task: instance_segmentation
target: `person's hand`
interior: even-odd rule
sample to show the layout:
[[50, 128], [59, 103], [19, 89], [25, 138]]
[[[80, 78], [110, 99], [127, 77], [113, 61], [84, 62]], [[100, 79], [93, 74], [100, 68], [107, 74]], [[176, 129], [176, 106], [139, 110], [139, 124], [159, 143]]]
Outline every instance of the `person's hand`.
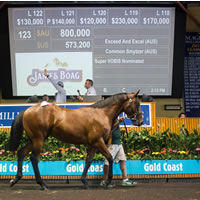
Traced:
[[120, 123], [124, 121], [124, 117], [120, 117], [119, 120]]
[[47, 69], [44, 69], [44, 74], [47, 78], [48, 76], [48, 74]]
[[77, 96], [77, 98], [81, 101], [83, 101], [83, 97], [81, 96]]

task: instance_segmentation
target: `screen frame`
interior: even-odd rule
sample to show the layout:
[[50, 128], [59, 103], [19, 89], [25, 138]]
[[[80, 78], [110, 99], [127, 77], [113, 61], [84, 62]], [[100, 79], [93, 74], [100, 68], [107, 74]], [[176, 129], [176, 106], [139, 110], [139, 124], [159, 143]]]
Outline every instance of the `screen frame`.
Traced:
[[1, 56], [3, 53], [3, 66], [8, 66], [4, 69], [0, 68], [1, 76], [1, 81], [2, 97], [6, 99], [24, 99], [29, 96], [13, 96], [12, 86], [11, 67], [10, 48], [9, 39], [8, 16], [8, 8], [39, 7], [60, 7], [64, 6], [73, 7], [100, 7], [98, 6], [105, 7], [128, 7], [126, 6], [133, 7], [175, 7], [175, 23], [174, 32], [175, 30], [174, 39], [174, 47], [173, 62], [172, 85], [172, 95], [165, 95], [161, 96], [157, 95], [156, 96], [152, 95], [152, 97], [160, 98], [164, 98], [168, 97], [173, 98], [179, 98], [183, 96], [184, 64], [184, 54], [185, 36], [186, 14], [182, 10], [176, 3], [172, 2], [153, 2], [149, 3], [145, 2], [144, 3], [140, 2], [96, 2], [62, 2], [54, 3], [56, 2], [44, 2], [40, 3], [34, 2], [28, 3], [28, 5], [26, 1], [26, 4], [21, 4], [9, 3], [2, 9], [0, 13], [1, 23], [1, 27], [3, 27], [2, 40], [3, 44], [0, 48]]

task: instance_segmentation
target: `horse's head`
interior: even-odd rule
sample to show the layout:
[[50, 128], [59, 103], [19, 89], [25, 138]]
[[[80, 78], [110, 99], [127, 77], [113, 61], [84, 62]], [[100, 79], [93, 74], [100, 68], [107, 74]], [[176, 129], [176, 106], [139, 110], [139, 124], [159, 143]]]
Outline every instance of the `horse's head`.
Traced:
[[131, 93], [127, 94], [128, 96], [128, 98], [124, 106], [124, 111], [127, 115], [132, 121], [133, 125], [141, 126], [143, 123], [143, 119], [140, 103], [138, 97], [138, 95], [139, 91], [135, 92], [137, 93]]

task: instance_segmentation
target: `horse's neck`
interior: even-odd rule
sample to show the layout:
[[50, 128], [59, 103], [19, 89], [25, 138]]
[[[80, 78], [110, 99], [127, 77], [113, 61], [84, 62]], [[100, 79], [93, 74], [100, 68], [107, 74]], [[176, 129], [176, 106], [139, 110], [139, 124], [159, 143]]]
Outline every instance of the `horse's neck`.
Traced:
[[123, 107], [124, 107], [123, 105], [125, 101], [121, 101], [120, 103], [111, 103], [113, 104], [105, 108], [106, 112], [106, 113], [108, 116], [112, 121], [116, 119], [119, 115], [122, 111], [123, 113]]

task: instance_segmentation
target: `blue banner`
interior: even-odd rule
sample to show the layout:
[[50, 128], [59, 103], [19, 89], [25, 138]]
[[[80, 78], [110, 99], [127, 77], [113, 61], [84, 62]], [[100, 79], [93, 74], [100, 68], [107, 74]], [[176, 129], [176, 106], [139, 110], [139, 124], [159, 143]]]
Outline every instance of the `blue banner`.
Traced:
[[[9, 105], [4, 104], [6, 105], [0, 105], [0, 124], [1, 128], [7, 128], [11, 127], [12, 123], [12, 122], [19, 112], [26, 109], [31, 106], [36, 105], [34, 104], [12, 104], [14, 105], [8, 104]], [[142, 110], [144, 123], [143, 127], [150, 127], [151, 125], [151, 104], [147, 103], [145, 104], [141, 104], [141, 108]], [[79, 104], [57, 104], [60, 106], [70, 109], [77, 109], [84, 106], [92, 104], [90, 103], [81, 103]], [[125, 118], [125, 122], [128, 127], [132, 126], [132, 121], [127, 118]], [[120, 116], [127, 116], [123, 113], [121, 113]]]
[[[167, 160], [169, 161], [161, 160], [146, 160], [142, 161], [138, 160], [129, 160], [126, 162], [127, 168], [127, 175], [134, 175], [167, 174], [200, 174], [200, 160]], [[39, 168], [42, 175], [82, 175], [85, 165], [85, 161], [73, 161], [69, 162], [61, 161], [39, 161]], [[17, 169], [17, 162], [5, 161], [0, 161], [0, 175], [16, 175]], [[94, 161], [90, 167], [87, 175], [103, 175], [103, 167], [104, 161]], [[32, 167], [31, 162], [25, 161], [23, 163], [23, 175], [35, 175]], [[121, 175], [120, 167], [118, 163], [114, 163], [113, 168], [113, 175]]]

